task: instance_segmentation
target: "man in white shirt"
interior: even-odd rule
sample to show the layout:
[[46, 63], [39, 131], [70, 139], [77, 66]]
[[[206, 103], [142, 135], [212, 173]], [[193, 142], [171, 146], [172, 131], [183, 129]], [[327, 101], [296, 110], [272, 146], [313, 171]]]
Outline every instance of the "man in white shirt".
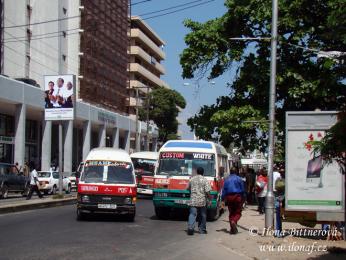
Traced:
[[278, 168], [277, 166], [274, 167], [273, 176], [273, 191], [276, 192], [275, 184], [277, 180], [281, 178], [281, 174], [279, 173]]
[[71, 82], [67, 82], [66, 88], [64, 88], [63, 93], [63, 102], [62, 107], [67, 108], [72, 108], [73, 106], [73, 86]]
[[53, 103], [53, 108], [59, 108], [61, 107], [63, 103], [63, 99], [65, 91], [64, 80], [63, 78], [58, 78], [57, 81], [57, 87], [54, 88], [53, 96], [55, 101], [51, 103]]
[[43, 198], [43, 196], [39, 190], [38, 187], [39, 180], [38, 182], [38, 174], [36, 170], [36, 168], [34, 162], [30, 162], [29, 164], [30, 170], [30, 191], [26, 199], [26, 200], [30, 200], [34, 191], [36, 192], [39, 197], [39, 198]]

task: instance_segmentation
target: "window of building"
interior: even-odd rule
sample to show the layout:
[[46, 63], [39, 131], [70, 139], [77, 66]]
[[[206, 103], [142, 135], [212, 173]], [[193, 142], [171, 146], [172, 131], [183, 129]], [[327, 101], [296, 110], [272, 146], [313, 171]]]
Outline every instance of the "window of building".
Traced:
[[25, 131], [26, 137], [26, 141], [29, 142], [35, 142], [37, 139], [37, 122], [33, 120], [26, 120], [26, 133]]
[[11, 116], [0, 114], [0, 135], [3, 136], [14, 136], [14, 118], [15, 117]]

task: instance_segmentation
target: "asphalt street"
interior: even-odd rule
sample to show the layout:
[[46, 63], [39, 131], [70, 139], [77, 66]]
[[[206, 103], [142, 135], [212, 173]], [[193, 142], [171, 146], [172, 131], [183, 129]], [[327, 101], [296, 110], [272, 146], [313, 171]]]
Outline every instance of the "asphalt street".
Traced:
[[[0, 259], [122, 259], [213, 259], [213, 248], [209, 246], [210, 240], [214, 235], [217, 222], [208, 222], [209, 235], [196, 234], [192, 236], [186, 236], [186, 218], [185, 214], [178, 213], [169, 220], [158, 220], [155, 216], [152, 201], [148, 199], [141, 199], [137, 205], [137, 213], [135, 222], [129, 222], [117, 216], [94, 216], [83, 222], [76, 221], [76, 206], [74, 205], [29, 211], [10, 214], [0, 215]], [[232, 254], [228, 252], [228, 260]], [[235, 254], [234, 259], [240, 259]]]

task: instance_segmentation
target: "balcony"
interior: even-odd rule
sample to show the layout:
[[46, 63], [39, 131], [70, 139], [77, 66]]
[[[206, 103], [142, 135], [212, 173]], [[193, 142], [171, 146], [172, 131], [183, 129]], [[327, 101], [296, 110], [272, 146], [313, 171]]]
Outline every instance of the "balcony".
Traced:
[[141, 48], [137, 46], [131, 46], [130, 50], [130, 54], [138, 56], [148, 64], [158, 71], [161, 75], [165, 74], [165, 70], [163, 66], [159, 63], [154, 60], [152, 56], [151, 56], [147, 53]]
[[165, 54], [161, 49], [161, 48], [157, 46], [154, 42], [141, 31], [138, 29], [131, 29], [131, 38], [137, 38], [144, 44], [149, 48], [156, 54], [160, 57], [161, 60], [165, 59]]
[[[136, 97], [130, 97], [128, 98], [129, 104], [129, 106], [132, 107], [136, 107]], [[139, 98], [138, 101], [138, 106], [140, 107], [144, 105], [144, 101], [143, 100]]]
[[[134, 89], [138, 88], [140, 92], [145, 93], [143, 94], [147, 94], [148, 86], [138, 80], [130, 80], [130, 87], [128, 88], [133, 89]], [[149, 88], [150, 89], [151, 89], [150, 85]]]
[[160, 87], [162, 86], [166, 88], [170, 88], [168, 84], [155, 75], [145, 68], [139, 64], [137, 63], [130, 63], [130, 72], [139, 74], [144, 78], [151, 82], [155, 87]]

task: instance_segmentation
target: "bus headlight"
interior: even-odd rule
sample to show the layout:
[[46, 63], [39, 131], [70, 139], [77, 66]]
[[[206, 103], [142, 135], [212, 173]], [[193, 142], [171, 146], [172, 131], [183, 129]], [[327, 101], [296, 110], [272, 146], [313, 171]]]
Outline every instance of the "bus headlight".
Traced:
[[132, 204], [132, 198], [128, 197], [127, 196], [124, 200], [124, 204]]
[[90, 199], [88, 195], [83, 195], [81, 199], [83, 203], [84, 202], [90, 202]]

